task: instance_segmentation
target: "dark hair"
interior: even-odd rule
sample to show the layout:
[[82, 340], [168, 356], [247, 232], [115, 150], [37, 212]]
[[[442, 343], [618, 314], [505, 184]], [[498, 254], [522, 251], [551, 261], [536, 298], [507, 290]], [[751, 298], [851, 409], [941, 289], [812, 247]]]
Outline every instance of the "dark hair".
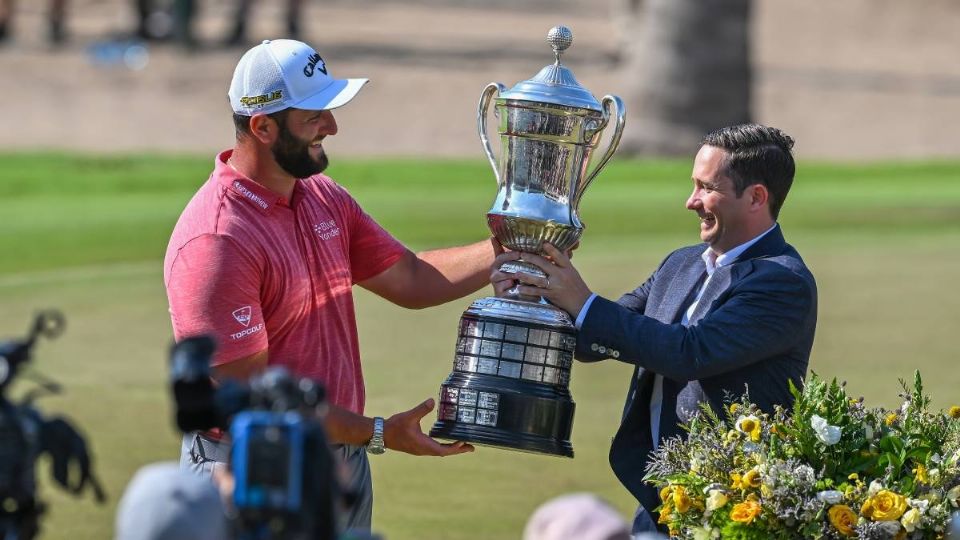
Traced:
[[[234, 113], [233, 116], [233, 121], [237, 137], [245, 136], [250, 134], [249, 123], [251, 116]], [[281, 128], [285, 126], [285, 121], [290, 109], [285, 109], [266, 115], [277, 121]]]
[[795, 164], [791, 151], [795, 141], [779, 129], [756, 124], [743, 124], [719, 129], [706, 135], [701, 142], [701, 146], [706, 145], [723, 149], [727, 151], [723, 166], [724, 171], [733, 181], [737, 197], [741, 196], [746, 188], [755, 184], [763, 184], [767, 189], [770, 197], [769, 206], [772, 218], [776, 219], [791, 187], [795, 172]]

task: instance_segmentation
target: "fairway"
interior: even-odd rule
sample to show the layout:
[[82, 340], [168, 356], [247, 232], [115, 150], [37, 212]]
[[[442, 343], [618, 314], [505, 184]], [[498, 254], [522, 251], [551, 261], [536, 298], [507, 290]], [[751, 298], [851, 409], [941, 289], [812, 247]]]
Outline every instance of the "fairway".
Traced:
[[[88, 495], [78, 500], [45, 483], [43, 497], [51, 504], [43, 538], [89, 540], [111, 538], [114, 509], [126, 483], [139, 465], [177, 458], [179, 448], [167, 387], [167, 356], [171, 335], [162, 280], [162, 258], [175, 218], [212, 166], [212, 157], [84, 157], [54, 154], [10, 154], [0, 157], [0, 212], [6, 219], [0, 237], [0, 337], [21, 337], [36, 309], [56, 306], [67, 315], [67, 332], [57, 340], [38, 345], [33, 368], [63, 384], [66, 393], [38, 401], [46, 415], [67, 414], [89, 436], [100, 475], [111, 499], [99, 508]], [[896, 405], [899, 379], [920, 368], [935, 408], [959, 404], [956, 335], [960, 320], [960, 296], [953, 285], [960, 274], [960, 162], [845, 165], [802, 163], [781, 220], [787, 240], [796, 246], [819, 281], [819, 324], [810, 368], [824, 376], [845, 379], [851, 394], [866, 396], [869, 405]], [[571, 460], [480, 448], [473, 454], [443, 459], [418, 458], [390, 453], [372, 458], [376, 497], [374, 528], [388, 539], [518, 539], [528, 514], [547, 498], [571, 491], [595, 491], [628, 516], [636, 505], [610, 472], [605, 453], [618, 423], [631, 366], [608, 362], [573, 367], [571, 390], [577, 405], [572, 442], [577, 456]], [[697, 221], [682, 205], [689, 191], [689, 162], [620, 162], [613, 163], [586, 193], [580, 215], [588, 226], [574, 261], [596, 293], [613, 298], [643, 281], [672, 248], [696, 242]], [[367, 211], [404, 242], [417, 249], [482, 239], [487, 233], [484, 216], [496, 192], [492, 173], [482, 161], [335, 161], [328, 173], [347, 187]], [[457, 320], [471, 298], [423, 311], [402, 310], [360, 290], [356, 298], [369, 414], [389, 415], [434, 395], [451, 368]], [[12, 394], [34, 387], [24, 376]], [[42, 463], [37, 472], [46, 480], [49, 468]]]

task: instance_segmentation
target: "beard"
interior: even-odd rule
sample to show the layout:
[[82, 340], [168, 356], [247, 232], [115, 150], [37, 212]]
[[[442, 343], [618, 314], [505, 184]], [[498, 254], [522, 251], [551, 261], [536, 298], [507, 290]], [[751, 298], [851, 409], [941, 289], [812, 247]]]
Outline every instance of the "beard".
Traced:
[[298, 138], [287, 129], [285, 123], [279, 121], [280, 127], [278, 139], [271, 148], [272, 155], [279, 166], [286, 172], [296, 178], [306, 178], [324, 171], [330, 163], [326, 154], [321, 147], [319, 157], [315, 160], [310, 154], [310, 141], [305, 141]]

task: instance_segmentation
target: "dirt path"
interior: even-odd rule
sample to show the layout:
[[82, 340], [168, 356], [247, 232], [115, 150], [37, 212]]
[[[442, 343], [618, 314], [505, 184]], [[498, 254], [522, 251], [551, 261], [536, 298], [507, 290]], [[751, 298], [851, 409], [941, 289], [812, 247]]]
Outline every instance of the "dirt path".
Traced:
[[[336, 155], [413, 155], [482, 157], [475, 130], [476, 102], [482, 87], [494, 80], [509, 85], [533, 75], [551, 56], [542, 38], [551, 25], [562, 23], [573, 27], [576, 42], [565, 58], [582, 84], [598, 95], [622, 92], [621, 74], [613, 60], [615, 31], [605, 0], [592, 3], [567, 0], [512, 2], [501, 0], [318, 0], [308, 3], [303, 24], [308, 40], [320, 50], [336, 77], [363, 76], [373, 80], [356, 101], [338, 112], [341, 133], [330, 141], [329, 151]], [[757, 120], [784, 128], [798, 139], [798, 151], [803, 157], [859, 159], [960, 155], [960, 31], [960, 4], [952, 0], [927, 0], [907, 3], [896, 0], [862, 0], [798, 2], [767, 0], [757, 3], [754, 39], [757, 71], [755, 110]], [[117, 0], [73, 0], [70, 25], [73, 38], [67, 48], [54, 52], [44, 43], [43, 1], [20, 2], [15, 40], [0, 48], [0, 95], [4, 96], [6, 128], [0, 131], [0, 147], [7, 149], [53, 148], [102, 152], [211, 152], [230, 145], [233, 136], [225, 93], [233, 67], [243, 50], [212, 46], [226, 28], [230, 1], [204, 1], [197, 34], [209, 45], [192, 54], [169, 45], [149, 46], [147, 68], [138, 71], [93, 62], [92, 47], [100, 38], [132, 28], [132, 2]], [[260, 2], [250, 33], [252, 38], [276, 37], [282, 26], [280, 2]]]

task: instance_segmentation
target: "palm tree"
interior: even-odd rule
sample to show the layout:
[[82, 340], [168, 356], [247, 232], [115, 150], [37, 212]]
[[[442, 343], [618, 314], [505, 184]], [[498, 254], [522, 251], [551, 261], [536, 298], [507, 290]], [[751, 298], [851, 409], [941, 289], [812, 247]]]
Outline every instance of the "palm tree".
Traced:
[[[750, 121], [751, 75], [749, 38], [750, 0], [633, 0], [622, 5], [632, 6], [639, 14], [634, 20], [634, 34], [623, 40], [625, 49], [622, 53], [628, 115], [628, 121], [621, 149], [633, 155], [690, 155], [703, 135], [716, 128]], [[619, 16], [629, 16], [629, 10], [620, 9]]]

